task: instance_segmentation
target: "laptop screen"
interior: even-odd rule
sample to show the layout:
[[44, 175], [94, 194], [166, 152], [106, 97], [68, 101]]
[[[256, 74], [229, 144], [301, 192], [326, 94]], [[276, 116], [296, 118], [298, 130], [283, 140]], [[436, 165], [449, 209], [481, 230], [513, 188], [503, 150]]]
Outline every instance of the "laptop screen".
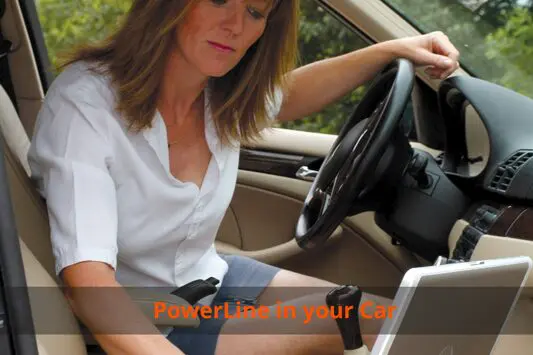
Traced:
[[502, 268], [482, 269], [473, 268], [467, 271], [448, 274], [423, 276], [415, 289], [404, 288], [397, 292], [412, 296], [400, 324], [393, 328], [386, 328], [381, 331], [396, 335], [388, 355], [420, 354], [452, 355], [486, 355], [490, 353], [495, 344], [518, 294], [527, 269], [526, 265], [510, 265]]

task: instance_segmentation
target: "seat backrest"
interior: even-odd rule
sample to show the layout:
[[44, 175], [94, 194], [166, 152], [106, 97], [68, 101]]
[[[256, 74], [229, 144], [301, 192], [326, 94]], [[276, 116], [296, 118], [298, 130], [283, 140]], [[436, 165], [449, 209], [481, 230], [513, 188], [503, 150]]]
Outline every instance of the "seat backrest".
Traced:
[[48, 217], [46, 206], [30, 177], [30, 170], [27, 159], [27, 154], [30, 144], [29, 138], [9, 97], [4, 89], [0, 87], [0, 129], [4, 139], [4, 155], [6, 171], [10, 186], [11, 196], [17, 229], [20, 237], [25, 243], [51, 277], [55, 277], [54, 262], [51, 244]]
[[[13, 105], [5, 90], [0, 85], [0, 128], [3, 138], [5, 164], [15, 222], [20, 241], [22, 258], [29, 291], [30, 305], [37, 334], [37, 343], [41, 354], [68, 355], [87, 355], [84, 339], [78, 323], [56, 281], [46, 205], [36, 189], [30, 178], [30, 171], [27, 160], [27, 153], [30, 145], [30, 141]], [[52, 332], [55, 328], [61, 330], [55, 334]], [[54, 328], [49, 328], [52, 323]]]

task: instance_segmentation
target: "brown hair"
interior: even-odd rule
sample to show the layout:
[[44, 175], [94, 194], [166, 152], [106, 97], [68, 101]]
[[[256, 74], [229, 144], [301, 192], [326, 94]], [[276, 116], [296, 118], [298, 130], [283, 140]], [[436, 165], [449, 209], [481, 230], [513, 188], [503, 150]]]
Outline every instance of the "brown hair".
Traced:
[[[99, 43], [84, 44], [68, 54], [58, 67], [59, 71], [75, 61], [84, 61], [96, 63], [96, 70], [109, 76], [117, 91], [117, 101], [116, 109], [128, 122], [131, 128], [140, 130], [151, 126], [156, 109], [166, 62], [175, 40], [175, 30], [195, 1], [179, 0], [166, 1], [154, 0], [134, 0], [119, 29]], [[273, 96], [276, 87], [286, 91], [286, 73], [293, 69], [298, 58], [297, 44], [299, 0], [273, 0], [272, 6], [263, 35], [248, 51], [238, 64], [223, 77], [211, 78], [209, 82], [210, 93], [209, 102], [219, 136], [224, 143], [230, 143], [233, 139], [242, 142], [254, 139], [268, 123], [266, 101]]]

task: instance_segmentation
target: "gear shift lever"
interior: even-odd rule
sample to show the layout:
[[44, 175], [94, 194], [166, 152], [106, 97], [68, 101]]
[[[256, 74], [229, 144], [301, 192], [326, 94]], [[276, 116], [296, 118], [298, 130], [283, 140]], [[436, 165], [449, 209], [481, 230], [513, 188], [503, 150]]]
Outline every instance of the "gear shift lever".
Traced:
[[359, 321], [359, 309], [362, 296], [362, 292], [358, 287], [354, 286], [344, 285], [335, 288], [328, 293], [326, 297], [326, 303], [331, 310], [333, 306], [336, 314], [341, 314], [341, 316], [336, 318], [337, 324], [343, 340], [345, 350], [344, 355], [368, 355], [370, 354], [367, 348], [363, 343], [362, 338]]

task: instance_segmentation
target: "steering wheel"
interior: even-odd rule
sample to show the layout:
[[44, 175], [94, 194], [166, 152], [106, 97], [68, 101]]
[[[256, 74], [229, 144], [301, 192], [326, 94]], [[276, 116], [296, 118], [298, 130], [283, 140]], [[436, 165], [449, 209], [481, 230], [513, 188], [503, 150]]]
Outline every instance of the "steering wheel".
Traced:
[[392, 62], [376, 79], [343, 127], [315, 177], [303, 205], [296, 227], [295, 240], [302, 249], [311, 249], [325, 242], [353, 207], [367, 191], [372, 182], [368, 180], [374, 173], [394, 134], [400, 127], [402, 115], [408, 102], [413, 87], [415, 76], [413, 63], [405, 59], [397, 59]]

